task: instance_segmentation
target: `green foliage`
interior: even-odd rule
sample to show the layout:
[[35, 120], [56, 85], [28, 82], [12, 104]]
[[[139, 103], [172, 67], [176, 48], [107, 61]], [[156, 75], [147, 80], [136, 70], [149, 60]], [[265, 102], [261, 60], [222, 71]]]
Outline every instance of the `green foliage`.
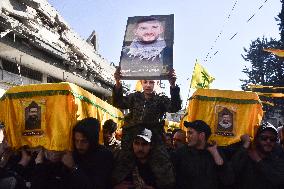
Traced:
[[248, 79], [240, 80], [243, 82], [242, 87], [243, 90], [247, 90], [247, 85], [250, 84], [262, 85], [279, 86], [284, 86], [284, 68], [283, 59], [276, 56], [271, 53], [263, 51], [264, 48], [274, 48], [278, 49], [281, 48], [281, 42], [271, 38], [269, 40], [264, 37], [262, 39], [258, 38], [254, 41], [253, 40], [249, 48], [250, 49], [243, 48], [246, 54], [242, 55], [245, 61], [249, 62], [251, 66], [245, 66], [243, 71], [248, 77]]
[[[274, 19], [278, 22], [280, 34], [280, 40], [278, 41], [275, 39], [269, 38], [269, 39], [263, 36], [262, 38], [258, 38], [251, 43], [248, 49], [244, 48], [245, 55], [242, 55], [244, 59], [249, 65], [245, 66], [243, 71], [247, 76], [248, 78], [242, 80], [242, 90], [248, 90], [248, 84], [262, 85], [269, 86], [284, 86], [284, 58], [277, 57], [277, 56], [271, 53], [263, 51], [264, 48], [271, 48], [280, 49], [284, 50], [284, 0], [281, 0], [282, 4], [282, 9], [277, 18]], [[267, 97], [261, 97], [261, 100], [271, 102], [276, 105], [272, 107], [264, 104], [264, 111], [269, 112], [266, 116], [272, 115], [275, 110], [282, 110], [281, 114], [284, 115], [283, 106], [284, 108], [284, 99], [275, 99], [277, 98], [272, 99]]]

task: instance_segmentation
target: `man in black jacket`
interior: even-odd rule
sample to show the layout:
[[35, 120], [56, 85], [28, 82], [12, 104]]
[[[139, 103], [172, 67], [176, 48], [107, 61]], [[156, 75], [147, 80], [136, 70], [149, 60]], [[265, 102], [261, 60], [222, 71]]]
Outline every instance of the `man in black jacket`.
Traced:
[[[73, 130], [74, 151], [73, 153], [74, 161], [74, 165], [72, 162], [68, 165], [76, 172], [81, 172], [81, 178], [86, 178], [84, 184], [90, 186], [87, 188], [101, 189], [110, 188], [110, 178], [113, 165], [113, 156], [110, 150], [107, 149], [103, 146], [99, 144], [99, 134], [100, 124], [98, 120], [94, 118], [85, 118], [76, 124]], [[66, 161], [68, 162], [68, 156]], [[69, 163], [64, 163], [66, 165]]]
[[103, 145], [99, 145], [99, 121], [94, 118], [85, 118], [76, 124], [73, 130], [74, 151], [72, 155], [71, 151], [64, 154], [62, 152], [46, 151], [45, 155], [46, 159], [45, 161], [41, 151], [35, 161], [37, 165], [36, 165], [31, 185], [33, 189], [70, 189], [106, 189], [110, 188], [110, 184], [109, 180], [112, 168], [113, 160], [111, 151], [107, 150]]
[[233, 184], [234, 178], [233, 172], [230, 166], [224, 160], [217, 149], [217, 145], [208, 145], [207, 141], [211, 134], [211, 129], [205, 122], [200, 120], [197, 120], [192, 122], [185, 122], [184, 124], [187, 128], [188, 145], [182, 147], [178, 149], [173, 155], [173, 159], [176, 171], [176, 175], [177, 189], [212, 189], [219, 188], [224, 185], [229, 185]]
[[253, 188], [262, 189], [279, 189], [284, 187], [284, 160], [277, 156], [277, 153], [273, 153], [276, 145], [277, 137], [277, 130], [274, 126], [269, 123], [262, 123], [261, 127], [258, 130], [255, 139], [252, 144], [248, 135], [243, 135], [241, 138], [243, 144], [240, 150], [233, 156], [232, 160], [232, 164], [237, 177], [236, 188], [241, 189], [249, 189]]

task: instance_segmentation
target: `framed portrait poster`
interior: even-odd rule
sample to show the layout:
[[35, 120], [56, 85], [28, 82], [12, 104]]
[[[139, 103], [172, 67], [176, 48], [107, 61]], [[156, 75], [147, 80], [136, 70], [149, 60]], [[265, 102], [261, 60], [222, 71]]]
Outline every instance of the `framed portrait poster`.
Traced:
[[217, 135], [228, 136], [234, 136], [236, 124], [236, 112], [232, 109], [228, 109], [230, 108], [220, 106], [216, 106], [216, 128], [215, 132]]
[[123, 79], [127, 80], [135, 80], [144, 79], [159, 80], [168, 79], [168, 75], [169, 71], [173, 68], [173, 54], [174, 32], [174, 15], [153, 15], [151, 16], [141, 16], [129, 17], [127, 23], [121, 54], [120, 61], [120, 66]]
[[44, 99], [28, 99], [26, 100], [21, 100], [21, 103], [24, 109], [24, 113], [23, 117], [24, 121], [23, 134], [22, 132], [23, 136], [30, 136], [39, 135], [43, 135], [43, 130], [45, 127], [45, 121], [44, 116], [45, 112], [46, 100]]

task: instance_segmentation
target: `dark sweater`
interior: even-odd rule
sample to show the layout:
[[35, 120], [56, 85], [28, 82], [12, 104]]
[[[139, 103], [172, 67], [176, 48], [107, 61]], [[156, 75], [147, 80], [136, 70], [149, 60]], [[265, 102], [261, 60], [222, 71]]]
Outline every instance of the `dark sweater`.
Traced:
[[248, 155], [247, 150], [243, 147], [232, 157], [232, 163], [234, 170], [236, 174], [236, 178], [238, 178], [236, 181], [236, 188], [241, 189], [250, 189], [254, 188], [261, 189], [279, 189], [284, 187], [284, 159], [282, 159], [273, 154], [266, 158], [258, 162], [253, 161]]
[[216, 164], [211, 154], [206, 150], [198, 150], [191, 148], [187, 146], [183, 146], [176, 151], [173, 155], [173, 160], [176, 172], [177, 189], [211, 189], [220, 188], [221, 186], [230, 185], [234, 182], [234, 175], [230, 165], [226, 161], [223, 165], [219, 166]]

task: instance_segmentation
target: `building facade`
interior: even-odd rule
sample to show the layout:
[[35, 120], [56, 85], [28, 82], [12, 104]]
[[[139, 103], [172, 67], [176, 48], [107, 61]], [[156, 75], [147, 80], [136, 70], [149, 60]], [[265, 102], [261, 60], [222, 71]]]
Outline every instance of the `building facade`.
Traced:
[[115, 66], [102, 57], [97, 51], [97, 37], [94, 31], [88, 42], [82, 39], [77, 33], [72, 30], [56, 10], [45, 0], [0, 0], [0, 88], [7, 90], [10, 87], [16, 85], [53, 82], [60, 82], [64, 81], [74, 83], [93, 93], [98, 97], [105, 98], [111, 95], [111, 90], [115, 83], [113, 75], [115, 71]]

